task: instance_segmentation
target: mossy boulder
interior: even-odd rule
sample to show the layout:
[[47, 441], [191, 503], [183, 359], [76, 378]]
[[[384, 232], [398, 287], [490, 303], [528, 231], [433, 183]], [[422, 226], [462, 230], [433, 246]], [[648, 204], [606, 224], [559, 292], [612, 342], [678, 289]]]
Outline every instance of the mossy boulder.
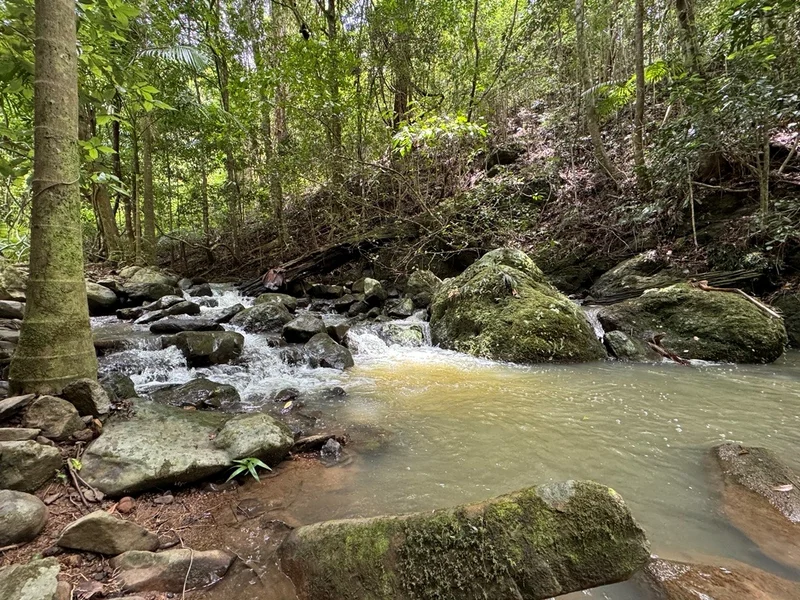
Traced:
[[242, 328], [245, 332], [254, 333], [278, 333], [282, 331], [284, 325], [290, 322], [293, 318], [288, 309], [281, 303], [261, 303], [247, 309], [240, 311], [234, 316], [230, 320], [231, 325]]
[[409, 277], [405, 289], [406, 295], [413, 300], [415, 306], [419, 308], [425, 308], [429, 306], [437, 289], [442, 283], [441, 279], [432, 272], [428, 270], [415, 270]]
[[537, 600], [625, 580], [649, 560], [648, 541], [617, 492], [596, 483], [572, 481], [530, 488], [478, 504], [402, 516], [324, 522], [296, 529], [280, 547], [281, 568], [294, 582], [300, 600], [404, 600], [449, 599]]
[[42, 559], [33, 560], [25, 564], [14, 564], [0, 569], [0, 597], [4, 600], [59, 600], [57, 592], [59, 585], [57, 577], [60, 571], [59, 562], [54, 558], [50, 557]]
[[561, 362], [582, 362], [605, 357], [605, 352], [580, 308], [550, 285], [541, 271], [525, 253], [511, 249], [497, 249], [487, 254], [454, 279], [446, 280], [435, 292], [431, 306], [431, 331], [433, 342], [445, 348], [483, 357], [520, 363]]
[[664, 288], [647, 290], [642, 296], [603, 308], [597, 315], [606, 332], [619, 330], [627, 334], [640, 348], [643, 353], [648, 354], [647, 341], [662, 333], [661, 345], [682, 358], [724, 362], [749, 363], [770, 363], [780, 357], [787, 342], [787, 335], [782, 320], [772, 317], [739, 294], [726, 292], [703, 291], [687, 284], [677, 284]]
[[255, 305], [264, 304], [282, 304], [289, 312], [294, 313], [297, 308], [297, 299], [292, 296], [280, 293], [263, 293], [256, 298], [254, 302]]
[[651, 250], [635, 256], [620, 263], [599, 277], [590, 289], [590, 293], [596, 300], [635, 290], [663, 287], [672, 283], [681, 277], [679, 270], [672, 266], [669, 256], [655, 250]]

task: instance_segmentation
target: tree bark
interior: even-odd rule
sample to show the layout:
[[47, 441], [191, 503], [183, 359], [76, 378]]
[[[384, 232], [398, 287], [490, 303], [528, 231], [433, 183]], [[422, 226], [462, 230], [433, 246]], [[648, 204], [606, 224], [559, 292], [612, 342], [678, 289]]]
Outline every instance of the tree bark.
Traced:
[[139, 148], [139, 138], [137, 130], [137, 122], [133, 119], [131, 126], [132, 162], [131, 185], [131, 201], [132, 221], [134, 232], [134, 258], [137, 263], [142, 260], [142, 233], [141, 229], [139, 179], [140, 171]]
[[323, 11], [326, 23], [326, 31], [328, 39], [328, 81], [330, 108], [328, 131], [328, 137], [331, 154], [329, 161], [332, 182], [337, 185], [341, 185], [344, 178], [342, 168], [342, 135], [341, 98], [339, 82], [339, 64], [338, 13], [336, 0], [327, 0], [327, 4]]
[[142, 254], [144, 262], [150, 266], [156, 263], [156, 241], [154, 196], [152, 164], [152, 148], [153, 142], [152, 121], [149, 116], [145, 116], [142, 121], [142, 162], [143, 192], [142, 199], [143, 233]]
[[10, 388], [13, 393], [59, 393], [67, 383], [82, 378], [96, 378], [97, 364], [90, 326], [84, 276], [79, 182], [80, 174], [78, 143], [78, 88], [75, 0], [35, 0], [34, 160], [33, 191], [31, 222], [30, 276], [27, 285], [27, 305], [19, 342], [10, 367]]
[[[112, 123], [112, 145], [114, 150], [113, 161], [113, 166], [114, 174], [121, 183], [123, 180], [123, 176], [120, 149], [120, 122], [116, 118]], [[133, 213], [131, 199], [129, 195], [118, 193], [118, 203], [121, 199], [124, 209], [125, 232], [128, 242], [128, 253], [134, 242]], [[115, 114], [120, 118], [122, 111], [122, 102], [121, 97], [118, 93], [114, 98], [115, 108]]]
[[702, 70], [699, 57], [700, 53], [697, 35], [693, 0], [675, 0], [677, 19], [679, 26], [682, 47], [685, 61], [689, 69], [702, 75]]
[[641, 191], [647, 188], [647, 180], [644, 150], [645, 88], [644, 55], [644, 21], [645, 15], [644, 0], [635, 0], [635, 59], [636, 93], [633, 145], [634, 162], [638, 187]]

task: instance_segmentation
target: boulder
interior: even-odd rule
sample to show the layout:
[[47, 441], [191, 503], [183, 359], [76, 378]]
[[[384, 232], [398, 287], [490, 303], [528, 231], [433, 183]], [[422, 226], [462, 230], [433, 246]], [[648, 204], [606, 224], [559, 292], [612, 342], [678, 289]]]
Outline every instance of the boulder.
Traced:
[[143, 268], [140, 266], [133, 265], [131, 266], [123, 267], [119, 272], [119, 277], [123, 279], [129, 279], [135, 275], [138, 271]]
[[360, 299], [354, 295], [350, 294], [347, 294], [333, 301], [333, 306], [334, 310], [338, 313], [342, 314], [347, 313], [351, 306]]
[[23, 422], [26, 427], [40, 429], [44, 437], [58, 441], [63, 441], [67, 439], [74, 433], [84, 428], [84, 424], [76, 408], [68, 401], [52, 396], [40, 396], [29, 405], [24, 415]]
[[11, 441], [23, 441], [36, 439], [41, 434], [41, 430], [33, 428], [23, 428], [12, 427], [8, 428], [0, 428], [0, 442]]
[[679, 270], [671, 266], [670, 256], [655, 250], [650, 250], [624, 261], [599, 277], [590, 290], [590, 295], [596, 299], [603, 299], [634, 290], [665, 287], [673, 283], [682, 276]]
[[158, 334], [169, 334], [178, 333], [184, 331], [222, 331], [225, 329], [213, 319], [203, 318], [184, 319], [178, 318], [165, 318], [153, 323], [150, 327], [151, 333]]
[[15, 415], [30, 404], [36, 396], [33, 394], [26, 394], [28, 395], [14, 396], [0, 400], [0, 423], [8, 419]]
[[790, 345], [796, 348], [800, 348], [800, 291], [795, 291], [791, 292], [783, 292], [774, 299], [773, 305], [781, 311], [787, 332]]
[[89, 312], [91, 316], [112, 314], [118, 302], [118, 298], [114, 291], [106, 287], [90, 281], [86, 281], [86, 289]]
[[144, 311], [143, 307], [129, 307], [127, 308], [116, 309], [115, 313], [118, 319], [123, 320], [133, 320], [137, 319], [143, 315], [145, 311]]
[[388, 323], [381, 326], [379, 331], [379, 335], [387, 344], [411, 347], [419, 347], [425, 345], [425, 335], [422, 326], [417, 323]]
[[56, 448], [33, 441], [20, 441], [16, 442], [0, 442], [0, 489], [8, 489], [26, 492], [34, 491], [52, 479], [61, 468], [63, 463], [60, 451]]
[[559, 362], [578, 362], [604, 358], [605, 353], [581, 309], [549, 284], [540, 270], [524, 252], [511, 249], [498, 249], [488, 253], [458, 276], [443, 283], [434, 295], [431, 307], [431, 332], [434, 343], [446, 348], [482, 357], [520, 363]]
[[22, 492], [0, 489], [0, 548], [8, 545], [28, 542], [34, 539], [44, 528], [48, 514], [48, 510], [42, 501], [33, 495]]
[[713, 454], [722, 477], [722, 495], [723, 511], [732, 524], [753, 540], [765, 554], [777, 561], [796, 568], [800, 566], [800, 490], [798, 486], [800, 475], [782, 462], [766, 448], [744, 446], [732, 443], [726, 443], [713, 448]]
[[[285, 440], [274, 433], [284, 427], [276, 421], [272, 429], [262, 424], [262, 419], [271, 419], [263, 415], [246, 415], [255, 418], [251, 428], [237, 421], [225, 429], [231, 417], [220, 413], [204, 411], [188, 411], [140, 399], [136, 404], [136, 414], [127, 419], [111, 419], [105, 425], [103, 434], [88, 446], [83, 456], [81, 476], [90, 484], [110, 496], [121, 496], [159, 487], [192, 482], [214, 475], [231, 467], [234, 460], [250, 457], [255, 454], [240, 455], [235, 452], [242, 448], [249, 451], [258, 450], [257, 457], [263, 457], [275, 464], [287, 453], [293, 439], [287, 432]], [[238, 435], [247, 436], [240, 441]]]
[[201, 377], [181, 385], [159, 390], [151, 393], [151, 397], [158, 402], [180, 407], [191, 406], [199, 409], [208, 408], [216, 409], [239, 403], [241, 400], [236, 388], [230, 385], [215, 382]]
[[411, 298], [404, 298], [391, 301], [387, 308], [386, 312], [389, 316], [399, 318], [408, 318], [415, 312], [415, 305]]
[[269, 464], [276, 464], [287, 454], [294, 442], [294, 437], [285, 425], [265, 414], [257, 413], [236, 416], [226, 422], [214, 441], [215, 447], [223, 450], [231, 456], [240, 457], [255, 457]]
[[136, 271], [129, 279], [129, 283], [140, 284], [161, 284], [169, 286], [174, 289], [178, 287], [178, 280], [176, 277], [167, 274], [154, 267], [145, 267]]
[[0, 318], [7, 319], [18, 319], [20, 320], [24, 318], [25, 304], [21, 302], [9, 300], [0, 300]]
[[27, 282], [27, 275], [21, 270], [4, 258], [0, 257], [0, 300], [25, 301], [25, 293]]
[[374, 279], [366, 277], [356, 282], [352, 287], [352, 291], [357, 294], [362, 294], [365, 302], [372, 307], [379, 306], [385, 302], [388, 297], [387, 293], [380, 282]]
[[16, 564], [0, 569], [0, 597], [4, 600], [63, 600], [57, 595], [59, 584], [57, 579], [60, 569], [58, 561], [53, 557], [29, 561], [25, 564]]
[[187, 290], [186, 290], [189, 295], [193, 297], [210, 297], [214, 295], [209, 283], [203, 283], [201, 284], [193, 285]]
[[110, 399], [116, 402], [118, 401], [137, 397], [134, 383], [130, 377], [118, 372], [112, 372], [101, 377], [100, 382]]
[[326, 327], [321, 318], [310, 314], [302, 314], [283, 326], [283, 336], [286, 341], [290, 343], [304, 343], [308, 341], [317, 334], [326, 332]]
[[184, 315], [196, 315], [201, 313], [200, 306], [195, 303], [188, 301], [182, 301], [163, 309], [145, 313], [135, 321], [135, 324], [149, 324], [169, 316]]
[[281, 304], [290, 312], [295, 312], [297, 308], [297, 299], [290, 295], [279, 293], [264, 293], [257, 297], [254, 302], [255, 305], [264, 304]]
[[180, 349], [186, 359], [188, 366], [193, 367], [205, 367], [218, 364], [225, 364], [239, 357], [242, 353], [244, 342], [244, 336], [240, 333], [228, 331], [190, 331], [177, 333], [171, 343]]
[[344, 370], [355, 365], [350, 351], [346, 348], [338, 344], [326, 333], [317, 333], [303, 346], [311, 367], [320, 367]]
[[723, 362], [752, 363], [769, 363], [781, 356], [787, 341], [786, 331], [781, 320], [772, 317], [740, 295], [735, 293], [700, 290], [687, 284], [678, 284], [665, 288], [649, 290], [640, 296], [600, 309], [598, 318], [606, 332], [620, 330], [627, 334], [644, 353], [648, 353], [647, 342], [657, 335], [664, 335], [660, 345], [683, 358]]
[[649, 560], [649, 543], [617, 492], [595, 483], [570, 481], [527, 489], [478, 504], [409, 515], [324, 522], [295, 529], [279, 548], [282, 569], [293, 580], [300, 600], [330, 600], [346, 598], [409, 600], [413, 598], [445, 598], [452, 600], [499, 598], [538, 600], [625, 580]]
[[123, 293], [134, 303], [140, 303], [156, 301], [165, 296], [175, 295], [176, 287], [161, 283], [137, 283], [127, 282], [122, 287]]
[[347, 311], [347, 315], [350, 317], [354, 317], [369, 312], [371, 308], [369, 304], [362, 300], [358, 300], [351, 305]]
[[244, 331], [252, 333], [278, 333], [282, 331], [283, 326], [292, 320], [292, 316], [283, 304], [271, 303], [263, 303], [244, 310], [234, 316], [230, 321], [232, 325], [242, 328]]
[[417, 308], [426, 308], [431, 304], [434, 294], [442, 282], [435, 274], [427, 270], [415, 270], [409, 277], [405, 289], [406, 296], [410, 297]]
[[190, 278], [181, 278], [178, 282], [178, 287], [182, 290], [187, 290], [193, 286], [194, 284], [193, 280]]
[[179, 594], [186, 590], [206, 587], [216, 582], [224, 576], [234, 559], [233, 555], [220, 550], [196, 551], [189, 549], [174, 549], [157, 553], [142, 551], [132, 551], [122, 554], [111, 561], [112, 566], [118, 570], [117, 580], [124, 591], [151, 591], [170, 592]]
[[141, 307], [143, 311], [155, 311], [162, 310], [186, 301], [182, 296], [174, 295], [168, 295]]
[[242, 304], [238, 304], [238, 303], [229, 307], [223, 308], [218, 311], [215, 311], [214, 319], [217, 323], [221, 324], [230, 322], [233, 318], [241, 312], [245, 310], [245, 308]]
[[311, 298], [331, 299], [335, 299], [344, 295], [346, 291], [344, 287], [337, 285], [314, 284], [309, 287], [308, 294]]
[[648, 353], [646, 348], [641, 344], [637, 344], [632, 341], [628, 335], [621, 331], [617, 330], [605, 333], [603, 340], [604, 344], [612, 356], [620, 360], [636, 361], [659, 360], [659, 355], [652, 351]]
[[63, 548], [85, 551], [111, 556], [115, 556], [125, 552], [134, 550], [155, 551], [159, 546], [159, 540], [157, 535], [147, 530], [134, 522], [115, 517], [102, 510], [97, 510], [80, 518], [65, 527], [56, 543]]
[[339, 344], [343, 344], [345, 340], [350, 329], [350, 325], [346, 323], [340, 323], [335, 325], [329, 325], [326, 327], [326, 331], [331, 338]]
[[90, 379], [80, 379], [69, 384], [61, 391], [61, 397], [71, 403], [78, 411], [81, 416], [92, 415], [90, 416], [99, 417], [108, 414], [111, 410], [111, 403], [108, 395], [103, 387], [98, 381]]

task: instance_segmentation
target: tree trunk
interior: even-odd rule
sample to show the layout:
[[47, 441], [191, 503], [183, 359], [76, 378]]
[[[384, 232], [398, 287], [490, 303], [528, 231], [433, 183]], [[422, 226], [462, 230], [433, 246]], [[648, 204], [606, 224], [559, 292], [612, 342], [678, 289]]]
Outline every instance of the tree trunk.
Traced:
[[142, 136], [143, 190], [142, 203], [143, 225], [143, 238], [142, 251], [144, 262], [150, 266], [156, 263], [156, 242], [154, 196], [152, 165], [152, 147], [153, 143], [152, 120], [148, 115], [143, 119]]
[[477, 30], [477, 21], [479, 5], [479, 0], [474, 0], [473, 7], [471, 27], [471, 33], [474, 49], [474, 62], [472, 78], [469, 99], [467, 120], [471, 122], [473, 114], [479, 74], [480, 54], [480, 48]]
[[67, 383], [82, 378], [96, 378], [97, 364], [90, 326], [84, 276], [79, 182], [80, 172], [78, 145], [78, 89], [75, 0], [35, 0], [34, 156], [33, 193], [31, 221], [30, 274], [27, 286], [27, 305], [19, 342], [10, 367], [10, 386], [12, 393], [59, 393]]
[[635, 59], [636, 95], [633, 143], [634, 162], [638, 187], [641, 191], [647, 188], [647, 180], [644, 150], [645, 89], [644, 54], [644, 21], [645, 15], [644, 0], [635, 0]]
[[696, 28], [694, 7], [693, 0], [676, 0], [676, 7], [677, 17], [681, 38], [681, 42], [685, 61], [689, 69], [702, 75], [702, 71], [699, 58], [700, 54], [699, 45]]
[[328, 129], [328, 137], [331, 154], [329, 161], [332, 182], [337, 185], [342, 185], [344, 177], [342, 170], [342, 131], [341, 102], [339, 82], [339, 66], [338, 13], [336, 0], [327, 0], [327, 6], [323, 12], [326, 20], [326, 31], [328, 38], [328, 82], [330, 106], [330, 111]]
[[[114, 151], [113, 160], [114, 174], [121, 183], [123, 178], [120, 149], [120, 122], [116, 118], [112, 123], [112, 143]], [[118, 203], [121, 199], [124, 209], [124, 213], [125, 231], [129, 244], [128, 251], [134, 243], [133, 213], [131, 199], [129, 195], [118, 193]], [[122, 109], [122, 103], [121, 98], [118, 93], [115, 97], [115, 114], [121, 117]]]
[[142, 238], [141, 223], [139, 205], [140, 199], [138, 178], [140, 173], [139, 148], [139, 141], [136, 121], [132, 121], [131, 126], [132, 162], [131, 187], [131, 199], [132, 221], [134, 232], [134, 258], [137, 263], [141, 261], [142, 257]]

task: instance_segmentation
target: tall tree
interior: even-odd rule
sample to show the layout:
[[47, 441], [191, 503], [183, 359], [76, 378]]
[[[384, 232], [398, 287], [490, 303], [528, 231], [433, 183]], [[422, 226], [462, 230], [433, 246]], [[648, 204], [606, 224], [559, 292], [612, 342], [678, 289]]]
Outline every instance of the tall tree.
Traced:
[[150, 265], [155, 264], [156, 254], [155, 208], [153, 178], [153, 163], [152, 159], [153, 143], [152, 118], [147, 114], [142, 120], [142, 164], [143, 168], [142, 175], [143, 179], [142, 202], [143, 224], [143, 240], [142, 249], [144, 262]]
[[700, 52], [695, 19], [694, 0], [675, 0], [676, 10], [680, 33], [682, 47], [686, 64], [694, 71], [700, 73], [701, 71], [700, 58], [699, 60]]
[[645, 85], [644, 52], [644, 21], [645, 15], [644, 0], [635, 0], [635, 24], [634, 28], [635, 46], [635, 63], [636, 93], [634, 127], [633, 143], [634, 163], [638, 185], [641, 190], [645, 188], [647, 179], [645, 169], [644, 144]]
[[33, 193], [31, 225], [30, 275], [27, 287], [27, 305], [19, 343], [10, 367], [10, 387], [15, 392], [59, 393], [67, 383], [80, 378], [96, 378], [97, 364], [91, 333], [83, 271], [82, 235], [80, 213], [78, 130], [78, 85], [75, 0], [35, 0], [34, 152]]

